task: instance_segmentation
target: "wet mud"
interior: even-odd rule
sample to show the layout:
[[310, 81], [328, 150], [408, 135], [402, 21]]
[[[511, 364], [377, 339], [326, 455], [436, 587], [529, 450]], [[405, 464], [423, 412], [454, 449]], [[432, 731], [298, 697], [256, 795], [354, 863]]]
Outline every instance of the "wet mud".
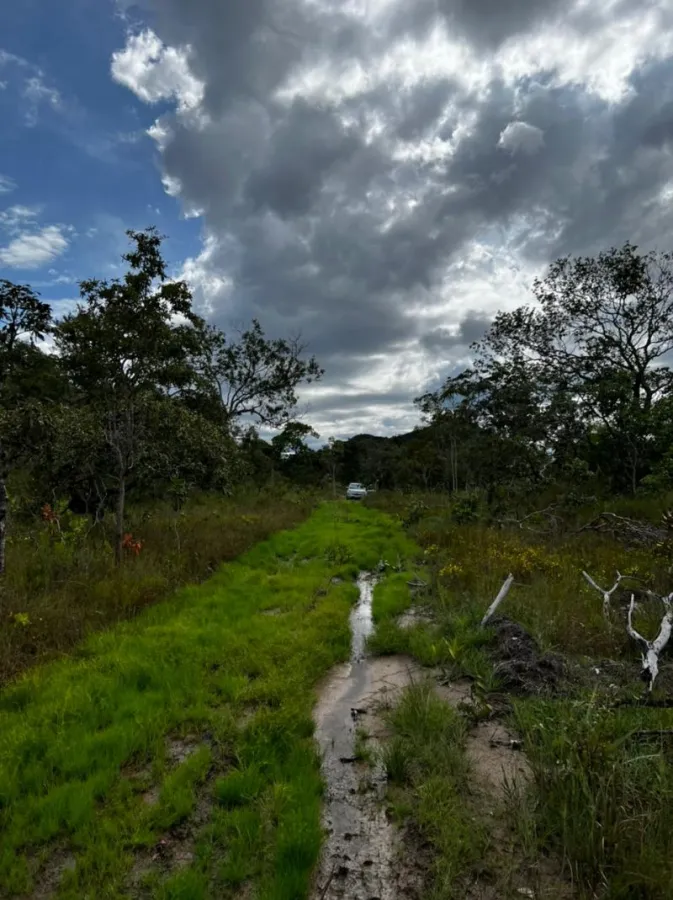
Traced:
[[[351, 614], [352, 645], [350, 662], [334, 670], [323, 685], [315, 714], [317, 738], [321, 749], [326, 790], [323, 823], [327, 836], [312, 894], [313, 900], [335, 900], [340, 897], [355, 900], [391, 900], [414, 896], [414, 877], [402, 858], [402, 838], [393, 823], [388, 820], [383, 802], [386, 786], [386, 776], [376, 751], [385, 731], [380, 712], [393, 705], [420, 670], [410, 658], [395, 656], [371, 659], [366, 656], [366, 640], [373, 630], [372, 601], [375, 578], [364, 574], [358, 579], [359, 599]], [[357, 758], [358, 732], [366, 737], [367, 748], [371, 753], [368, 764]]]

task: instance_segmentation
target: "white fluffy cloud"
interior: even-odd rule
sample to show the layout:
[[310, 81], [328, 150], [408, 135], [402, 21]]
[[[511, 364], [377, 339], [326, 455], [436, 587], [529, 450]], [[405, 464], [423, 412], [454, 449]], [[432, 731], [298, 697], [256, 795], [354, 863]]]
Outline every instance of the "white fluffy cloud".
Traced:
[[257, 316], [272, 335], [301, 330], [327, 371], [325, 382], [305, 392], [308, 415], [322, 433], [389, 432], [408, 427], [415, 419], [411, 399], [470, 361], [469, 344], [481, 335], [496, 310], [528, 301], [531, 282], [556, 255], [592, 252], [630, 238], [643, 247], [673, 239], [673, 210], [665, 199], [673, 182], [673, 8], [668, 0], [572, 0], [388, 0], [341, 2], [337, 0], [256, 0], [243, 4], [214, 3], [209, 0], [141, 0], [154, 29], [133, 33], [112, 59], [112, 76], [146, 103], [173, 100], [174, 110], [162, 114], [150, 131], [161, 157], [164, 188], [181, 202], [184, 214], [203, 218], [204, 250], [185, 263], [182, 273], [193, 285], [202, 310], [225, 327]]
[[0, 174], [0, 194], [11, 193], [16, 187], [16, 183], [11, 177]]
[[113, 54], [111, 68], [114, 80], [130, 89], [144, 102], [153, 103], [163, 100], [175, 99], [181, 108], [186, 109], [197, 107], [203, 97], [203, 86], [190, 72], [188, 60], [189, 48], [166, 47], [158, 37], [149, 28], [141, 33], [130, 36], [124, 49]]
[[523, 122], [510, 122], [501, 133], [498, 142], [498, 146], [514, 154], [518, 152], [530, 155], [535, 153], [543, 147], [544, 143], [544, 134], [541, 129]]
[[0, 263], [12, 268], [27, 269], [39, 268], [57, 258], [67, 250], [69, 243], [60, 226], [50, 225], [33, 232], [25, 232], [18, 235], [5, 246], [0, 247]]

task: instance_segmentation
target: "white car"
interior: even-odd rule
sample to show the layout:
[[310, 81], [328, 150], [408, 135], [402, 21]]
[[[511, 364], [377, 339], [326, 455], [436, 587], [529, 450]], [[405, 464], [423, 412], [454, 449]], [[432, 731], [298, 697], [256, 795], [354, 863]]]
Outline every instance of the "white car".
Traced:
[[352, 483], [348, 485], [346, 493], [346, 499], [364, 499], [367, 495], [367, 490], [362, 484], [358, 483]]

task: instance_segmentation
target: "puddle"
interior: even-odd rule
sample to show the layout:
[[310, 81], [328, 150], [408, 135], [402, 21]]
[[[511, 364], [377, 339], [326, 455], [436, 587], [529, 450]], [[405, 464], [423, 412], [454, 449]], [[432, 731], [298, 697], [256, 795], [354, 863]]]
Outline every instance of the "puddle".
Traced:
[[382, 708], [392, 705], [420, 670], [411, 659], [399, 656], [368, 658], [365, 653], [366, 639], [373, 632], [372, 601], [375, 577], [363, 573], [358, 580], [359, 600], [350, 617], [352, 642], [350, 662], [335, 669], [323, 686], [315, 713], [316, 732], [323, 759], [322, 767], [326, 786], [323, 821], [327, 836], [312, 897], [316, 900], [335, 900], [342, 897], [351, 900], [390, 900], [413, 895], [408, 893], [409, 871], [401, 859], [401, 835], [388, 819], [382, 802], [386, 787], [386, 776], [380, 764], [366, 765], [355, 760], [355, 739], [358, 726], [369, 734], [368, 745], [372, 750], [382, 735], [382, 723], [377, 714]]

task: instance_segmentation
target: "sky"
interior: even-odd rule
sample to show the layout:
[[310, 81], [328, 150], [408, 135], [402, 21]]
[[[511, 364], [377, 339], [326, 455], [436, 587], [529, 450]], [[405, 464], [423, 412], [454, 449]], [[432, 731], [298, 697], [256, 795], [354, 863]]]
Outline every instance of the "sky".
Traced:
[[154, 224], [167, 236], [165, 251], [172, 275], [189, 281], [197, 310], [230, 333], [257, 318], [270, 336], [300, 336], [327, 371], [323, 381], [301, 392], [301, 413], [324, 437], [404, 432], [419, 422], [412, 399], [470, 364], [470, 344], [484, 333], [495, 312], [529, 302], [532, 282], [559, 255], [595, 253], [630, 240], [644, 249], [671, 249], [673, 234], [673, 0], [315, 0], [23, 0], [0, 10], [0, 278], [33, 285], [60, 315], [77, 299], [79, 279], [119, 275], [126, 229]]

